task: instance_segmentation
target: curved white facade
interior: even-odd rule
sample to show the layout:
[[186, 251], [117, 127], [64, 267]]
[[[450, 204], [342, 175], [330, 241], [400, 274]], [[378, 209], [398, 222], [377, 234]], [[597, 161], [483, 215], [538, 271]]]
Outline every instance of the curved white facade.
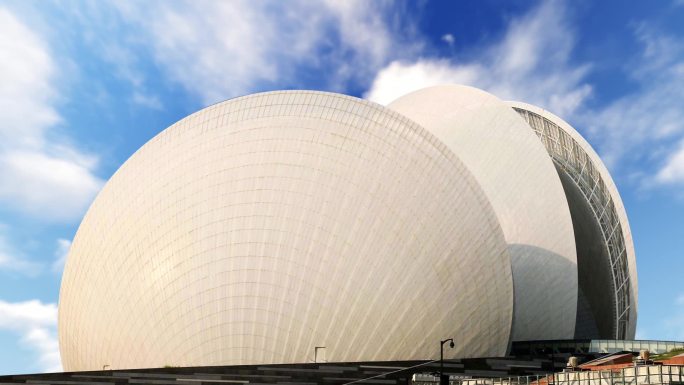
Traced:
[[476, 88], [457, 85], [444, 85], [422, 89], [395, 100], [387, 106], [404, 115], [429, 130], [460, 157], [482, 187], [494, 209], [505, 236], [511, 257], [515, 294], [513, 340], [569, 339], [574, 336], [577, 296], [577, 265], [574, 234], [566, 197], [551, 159], [539, 139], [520, 116], [505, 103], [494, 96]]
[[389, 109], [356, 98], [315, 92], [276, 92], [239, 98], [207, 108], [175, 124], [146, 144], [116, 172], [88, 211], [75, 238], [64, 273], [59, 308], [60, 347], [65, 370], [192, 365], [304, 362], [312, 361], [315, 346], [325, 346], [327, 361], [395, 360], [434, 357], [436, 342], [448, 335], [459, 341], [458, 347], [448, 352], [450, 356], [500, 356], [506, 353], [513, 312], [513, 287], [508, 249], [497, 218], [477, 181], [454, 153], [423, 128]]
[[[178, 366], [312, 362], [316, 347], [323, 347], [326, 361], [357, 361], [431, 359], [439, 355], [437, 341], [453, 337], [457, 348], [445, 351], [448, 357], [504, 356], [512, 340], [574, 337], [592, 322], [607, 330], [611, 321], [605, 312], [587, 312], [587, 306], [606, 300], [599, 286], [581, 285], [587, 277], [584, 261], [609, 259], [609, 252], [588, 256], [583, 244], [594, 245], [602, 233], [591, 219], [590, 208], [571, 187], [557, 160], [517, 104], [515, 110], [492, 95], [468, 87], [450, 86], [426, 89], [397, 100], [389, 108], [345, 95], [308, 91], [281, 91], [246, 96], [214, 105], [173, 124], [142, 147], [111, 178], [86, 214], [73, 242], [63, 276], [59, 308], [60, 349], [65, 370]], [[610, 180], [625, 241], [630, 281], [629, 334], [636, 319], [636, 277], [631, 237], [619, 196]], [[584, 228], [576, 226], [585, 216], [596, 226]], [[603, 283], [609, 275], [593, 276]]]

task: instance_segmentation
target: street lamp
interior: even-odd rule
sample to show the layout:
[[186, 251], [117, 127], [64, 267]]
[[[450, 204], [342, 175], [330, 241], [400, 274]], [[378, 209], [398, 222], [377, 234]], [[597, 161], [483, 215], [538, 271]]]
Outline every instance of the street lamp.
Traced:
[[455, 346], [453, 338], [451, 338], [444, 340], [440, 341], [440, 385], [449, 385], [448, 377], [445, 382], [443, 371], [443, 351], [444, 345], [448, 342], [450, 342], [449, 346], [451, 347], [449, 348], [454, 348]]
[[551, 363], [551, 372], [555, 374], [555, 362], [554, 349], [552, 344], [550, 347], [544, 347], [541, 349], [541, 353], [546, 355], [550, 357]]

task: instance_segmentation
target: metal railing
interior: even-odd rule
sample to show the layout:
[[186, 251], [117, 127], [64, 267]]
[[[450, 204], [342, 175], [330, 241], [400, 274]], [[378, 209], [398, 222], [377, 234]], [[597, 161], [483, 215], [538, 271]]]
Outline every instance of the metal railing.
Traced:
[[684, 365], [638, 365], [620, 369], [604, 370], [559, 372], [554, 374], [498, 378], [479, 378], [456, 380], [450, 381], [452, 385], [662, 385], [684, 385]]

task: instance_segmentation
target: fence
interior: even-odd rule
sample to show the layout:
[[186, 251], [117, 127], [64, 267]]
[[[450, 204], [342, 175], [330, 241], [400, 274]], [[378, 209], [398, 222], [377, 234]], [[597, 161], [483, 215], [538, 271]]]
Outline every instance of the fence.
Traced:
[[[454, 375], [450, 379], [450, 385], [684, 385], [684, 365], [639, 365], [620, 369], [564, 372], [546, 375], [527, 376], [498, 378], [458, 378]], [[433, 385], [439, 382], [438, 377], [425, 376], [414, 377], [413, 385]]]
[[639, 365], [620, 369], [588, 371], [574, 371], [557, 373], [549, 375], [526, 376], [502, 378], [458, 379], [450, 381], [452, 385], [662, 385], [684, 385], [684, 365]]

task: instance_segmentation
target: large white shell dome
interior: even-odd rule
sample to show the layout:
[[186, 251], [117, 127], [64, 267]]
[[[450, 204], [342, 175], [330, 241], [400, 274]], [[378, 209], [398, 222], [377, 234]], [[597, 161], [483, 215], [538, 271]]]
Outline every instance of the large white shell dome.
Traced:
[[316, 92], [293, 91], [252, 95], [217, 104], [179, 121], [146, 144], [115, 173], [88, 211], [75, 237], [64, 273], [59, 306], [59, 329], [62, 360], [66, 370], [194, 365], [303, 362], [311, 360], [316, 346], [325, 346], [327, 361], [420, 359], [434, 356], [434, 342], [448, 336], [460, 341], [452, 356], [504, 356], [509, 342], [513, 308], [513, 288], [509, 251], [497, 217], [479, 184], [457, 155], [432, 134], [403, 116], [379, 105], [346, 96]]

